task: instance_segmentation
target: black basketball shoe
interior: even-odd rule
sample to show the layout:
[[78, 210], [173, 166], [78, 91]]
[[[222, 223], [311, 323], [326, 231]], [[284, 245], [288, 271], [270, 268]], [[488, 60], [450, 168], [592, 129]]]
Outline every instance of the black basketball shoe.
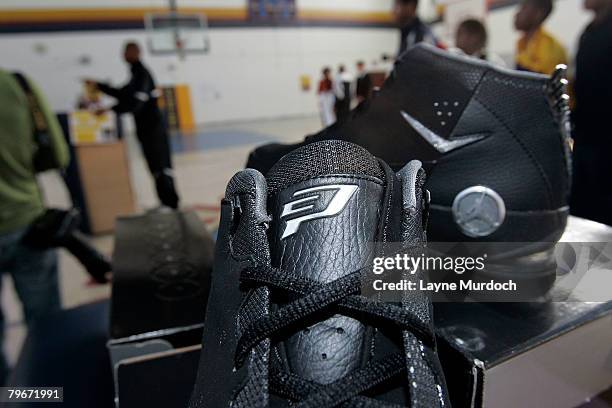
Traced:
[[397, 175], [361, 147], [342, 141], [326, 141], [306, 146], [287, 155], [264, 177], [256, 170], [248, 169], [236, 174], [230, 182], [223, 203], [212, 288], [205, 321], [201, 362], [189, 408], [218, 407], [250, 408], [291, 406], [316, 408], [335, 407], [448, 407], [445, 383], [437, 356], [432, 324], [431, 302], [422, 294], [407, 295], [398, 303], [375, 302], [360, 294], [362, 275], [382, 246], [370, 243], [400, 241], [417, 248], [424, 244], [424, 172], [418, 162], [411, 162]]
[[296, 145], [268, 145], [255, 150], [249, 158], [247, 167], [259, 169], [263, 174], [283, 155], [299, 146], [321, 140], [332, 139], [346, 140], [362, 146], [397, 170], [412, 160], [421, 160], [428, 173], [427, 189], [432, 193], [431, 216], [428, 231], [430, 241], [456, 242], [461, 241], [518, 242], [557, 241], [564, 230], [568, 213], [569, 171], [567, 98], [562, 68], [552, 77], [502, 69], [476, 59], [459, 56], [425, 45], [418, 45], [402, 55], [382, 88], [374, 97], [354, 110], [347, 121], [332, 126]]

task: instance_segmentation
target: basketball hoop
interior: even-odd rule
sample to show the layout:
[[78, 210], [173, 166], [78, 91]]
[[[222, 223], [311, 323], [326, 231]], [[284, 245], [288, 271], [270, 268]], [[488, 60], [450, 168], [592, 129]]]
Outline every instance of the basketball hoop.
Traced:
[[192, 53], [209, 53], [209, 48], [208, 25], [206, 15], [202, 14], [192, 14], [171, 12], [169, 13], [150, 13], [146, 15], [145, 20], [149, 49], [152, 54], [178, 54], [181, 59]]

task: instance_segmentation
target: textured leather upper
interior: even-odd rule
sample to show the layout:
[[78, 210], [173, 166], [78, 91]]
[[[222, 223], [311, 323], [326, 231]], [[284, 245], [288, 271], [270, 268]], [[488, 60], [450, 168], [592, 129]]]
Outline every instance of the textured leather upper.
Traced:
[[[315, 178], [293, 185], [281, 191], [272, 198], [271, 209], [273, 220], [271, 247], [273, 265], [298, 276], [325, 283], [335, 280], [367, 265], [373, 257], [371, 242], [376, 241], [381, 220], [381, 211], [384, 189], [383, 182], [373, 177], [359, 176], [330, 175]], [[366, 340], [366, 331], [364, 325], [358, 321], [344, 316], [334, 316], [315, 324], [290, 337], [283, 345], [282, 350], [285, 354], [289, 370], [305, 378], [324, 384], [338, 380], [362, 364], [363, 346]], [[356, 186], [356, 190], [340, 213], [333, 216], [303, 222], [296, 233], [283, 239], [281, 237], [287, 222], [292, 217], [279, 219], [284, 206], [293, 201], [296, 192], [315, 187], [339, 185]], [[310, 213], [322, 212], [338, 192], [333, 189], [314, 192], [309, 195], [319, 195]], [[293, 218], [300, 217], [298, 212]]]

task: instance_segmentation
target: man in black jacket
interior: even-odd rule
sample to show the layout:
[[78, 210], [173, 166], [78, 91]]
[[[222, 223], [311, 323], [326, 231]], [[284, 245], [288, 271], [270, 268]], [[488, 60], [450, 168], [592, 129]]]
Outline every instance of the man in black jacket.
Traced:
[[128, 83], [120, 88], [115, 88], [103, 83], [87, 80], [89, 84], [94, 85], [102, 92], [117, 99], [118, 103], [111, 109], [118, 114], [132, 113], [135, 121], [137, 136], [149, 168], [154, 178], [158, 197], [163, 205], [174, 209], [178, 207], [179, 199], [174, 184], [168, 134], [163, 119], [162, 114], [157, 104], [157, 94], [155, 82], [151, 74], [140, 60], [140, 49], [137, 43], [129, 42], [125, 45], [124, 58], [131, 68], [131, 77]]
[[372, 83], [369, 73], [366, 71], [364, 62], [360, 60], [356, 63], [357, 70], [356, 91], [355, 91], [358, 102], [360, 103], [369, 98], [373, 90]]
[[346, 71], [346, 67], [343, 65], [339, 66], [338, 74], [334, 81], [334, 92], [336, 97], [335, 106], [336, 121], [339, 122], [346, 120], [350, 112], [352, 97], [352, 85], [353, 77]]

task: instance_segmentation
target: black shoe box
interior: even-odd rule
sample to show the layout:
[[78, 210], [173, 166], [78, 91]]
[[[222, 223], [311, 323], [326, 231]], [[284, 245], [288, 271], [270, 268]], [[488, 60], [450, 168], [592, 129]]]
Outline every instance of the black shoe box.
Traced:
[[122, 408], [182, 406], [165, 404], [169, 401], [182, 401], [187, 399], [195, 378], [206, 305], [209, 291], [214, 247], [213, 241], [195, 212], [181, 212], [169, 210], [156, 210], [141, 216], [119, 218], [116, 227], [111, 304], [110, 339], [107, 344], [111, 358], [115, 385], [115, 403]]
[[[549, 296], [552, 301], [525, 303], [436, 303], [434, 307], [439, 350], [453, 407], [549, 407], [560, 408], [577, 406], [612, 386], [612, 270], [606, 268], [584, 276], [591, 278], [592, 282], [580, 282], [588, 288], [581, 292], [578, 287], [569, 294], [559, 277]], [[589, 242], [610, 244], [612, 240], [612, 228], [585, 220], [571, 217], [562, 242]], [[597, 285], [607, 297], [598, 296], [594, 302], [587, 289]]]
[[201, 346], [197, 345], [168, 351], [127, 358], [121, 361], [116, 365], [117, 377], [117, 399], [121, 408], [130, 407], [163, 408], [175, 407], [180, 408], [187, 407], [193, 388], [197, 374]]
[[110, 334], [113, 340], [125, 339], [202, 324], [209, 290], [214, 247], [214, 242], [195, 212], [183, 212], [158, 210], [139, 216], [119, 218], [116, 225], [113, 267]]

